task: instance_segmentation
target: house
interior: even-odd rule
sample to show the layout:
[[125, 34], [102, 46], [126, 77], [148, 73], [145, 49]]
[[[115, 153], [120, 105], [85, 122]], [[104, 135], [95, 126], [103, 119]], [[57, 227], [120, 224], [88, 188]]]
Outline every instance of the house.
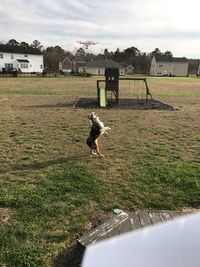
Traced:
[[73, 70], [73, 62], [67, 57], [66, 57], [61, 61], [59, 61], [59, 71], [64, 74], [70, 74]]
[[154, 55], [151, 62], [150, 75], [153, 76], [188, 76], [188, 60], [185, 58], [180, 58], [168, 56], [158, 55]]
[[31, 48], [26, 48], [18, 46], [12, 45], [14, 46], [9, 46], [1, 44], [0, 47], [0, 72], [8, 71], [11, 70], [15, 69], [23, 73], [42, 73], [43, 69], [44, 69], [43, 60], [43, 56], [39, 50], [35, 48], [29, 47]]
[[69, 57], [65, 57], [62, 61], [59, 61], [59, 71], [64, 74], [76, 73], [80, 72], [84, 70], [84, 65], [85, 67], [86, 62], [85, 58], [80, 56], [75, 56], [74, 58], [70, 59]]
[[126, 74], [134, 74], [134, 67], [132, 65], [128, 65], [126, 68]]
[[124, 67], [118, 63], [113, 61], [114, 60], [104, 59], [100, 59], [96, 60], [92, 60], [88, 62], [85, 66], [85, 71], [94, 75], [105, 75], [105, 68], [118, 68], [119, 70], [120, 75], [125, 75], [126, 71], [125, 72], [125, 67]]

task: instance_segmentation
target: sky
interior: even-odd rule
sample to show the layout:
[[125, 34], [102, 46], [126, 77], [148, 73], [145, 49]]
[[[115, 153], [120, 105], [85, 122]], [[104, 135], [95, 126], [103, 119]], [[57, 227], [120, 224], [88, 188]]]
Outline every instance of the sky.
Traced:
[[5, 43], [12, 38], [19, 42], [23, 41], [31, 44], [34, 40], [38, 40], [45, 47], [58, 45], [65, 49], [73, 52], [80, 46], [76, 41], [92, 40], [98, 43], [94, 46], [90, 46], [89, 51], [95, 53], [103, 52], [106, 47], [110, 51], [115, 51], [118, 47], [121, 51], [127, 48], [133, 46], [137, 47], [141, 52], [152, 52], [155, 48], [159, 48], [163, 52], [170, 50], [174, 56], [180, 57], [184, 56], [188, 58], [200, 58], [200, 31], [199, 20], [200, 0], [130, 0], [128, 1], [118, 0], [17, 0], [0, 0], [0, 42]]

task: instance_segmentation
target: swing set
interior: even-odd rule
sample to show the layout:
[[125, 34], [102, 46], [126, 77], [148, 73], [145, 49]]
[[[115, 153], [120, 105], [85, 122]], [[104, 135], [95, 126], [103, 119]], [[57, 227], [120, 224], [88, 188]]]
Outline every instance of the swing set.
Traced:
[[73, 108], [81, 107], [84, 108], [99, 108], [97, 107], [106, 108], [132, 109], [155, 109], [174, 110], [172, 106], [153, 99], [152, 95], [149, 89], [146, 78], [137, 78], [119, 77], [119, 69], [115, 68], [105, 68], [105, 79], [97, 80], [97, 96], [93, 98], [80, 98], [78, 97], [73, 106]]
[[[119, 69], [115, 68], [106, 68], [105, 71], [105, 80], [97, 80], [97, 99], [100, 107], [113, 106], [120, 106], [126, 100], [127, 104], [131, 104], [135, 100], [140, 101], [145, 99], [146, 103], [148, 103], [149, 99], [153, 100], [152, 96], [148, 87], [146, 78], [119, 78]], [[123, 92], [126, 97], [128, 97], [127, 99], [121, 98], [120, 99], [121, 92], [120, 94], [120, 89], [119, 82], [123, 82], [121, 81], [128, 81], [128, 88], [125, 88], [124, 92]], [[101, 86], [103, 82], [104, 86]]]

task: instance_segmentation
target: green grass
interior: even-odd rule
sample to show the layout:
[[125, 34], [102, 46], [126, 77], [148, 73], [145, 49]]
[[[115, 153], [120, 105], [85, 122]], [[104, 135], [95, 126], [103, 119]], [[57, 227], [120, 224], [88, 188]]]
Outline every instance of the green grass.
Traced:
[[[37, 78], [1, 79], [0, 92], [0, 129], [1, 133], [0, 152], [0, 251], [0, 266], [18, 267], [35, 266], [76, 266], [77, 257], [72, 258], [68, 251], [78, 236], [84, 232], [90, 230], [94, 224], [107, 218], [112, 214], [113, 208], [118, 207], [129, 213], [140, 209], [167, 210], [195, 209], [200, 207], [200, 127], [199, 123], [200, 99], [200, 84], [198, 78], [194, 77], [182, 78], [149, 78], [149, 85], [154, 98], [180, 108], [177, 112], [150, 110], [146, 111], [138, 110], [108, 110], [100, 109], [96, 110], [100, 117], [112, 130], [108, 137], [102, 137], [100, 143], [102, 151], [106, 156], [102, 159], [89, 154], [89, 150], [84, 143], [89, 131], [88, 114], [91, 110], [85, 109], [72, 110], [71, 105], [77, 96], [94, 96], [96, 92], [96, 77], [91, 79]], [[121, 90], [124, 94], [130, 94], [128, 84], [124, 83]]]
[[104, 178], [88, 171], [86, 166], [80, 165], [73, 165], [65, 166], [64, 170], [55, 172], [49, 171], [35, 185], [20, 181], [17, 181], [12, 184], [13, 190], [11, 190], [9, 181], [2, 183], [3, 190], [0, 199], [0, 206], [12, 209], [14, 213], [11, 224], [1, 230], [0, 243], [2, 253], [0, 259], [2, 264], [5, 263], [9, 266], [50, 266], [50, 259], [55, 258], [60, 249], [64, 247], [66, 240], [71, 238], [79, 233], [80, 229], [83, 229], [88, 217], [93, 217], [93, 213], [97, 212], [97, 207], [106, 210], [110, 210], [116, 207], [125, 207], [145, 209], [177, 209], [177, 207], [198, 207], [200, 203], [200, 164], [190, 163], [168, 164], [161, 162], [155, 165], [155, 160], [151, 157], [138, 162], [137, 169], [132, 167], [128, 171], [124, 172], [125, 180], [114, 181], [110, 183]]
[[90, 172], [84, 167], [80, 165], [73, 165], [73, 163], [62, 171], [54, 172], [47, 172], [43, 178], [34, 185], [21, 181], [17, 181], [12, 184], [13, 189], [11, 192], [10, 183], [6, 181], [2, 183], [3, 190], [0, 199], [0, 206], [9, 208], [16, 212], [14, 213], [12, 224], [2, 229], [1, 233], [0, 242], [2, 255], [1, 256], [1, 263], [5, 262], [10, 266], [49, 266], [49, 261], [47, 256], [54, 256], [57, 251], [57, 245], [64, 242], [68, 238], [78, 233], [83, 226], [85, 220], [86, 214], [94, 212], [96, 203], [101, 203], [104, 194], [101, 188], [101, 182], [94, 174]]

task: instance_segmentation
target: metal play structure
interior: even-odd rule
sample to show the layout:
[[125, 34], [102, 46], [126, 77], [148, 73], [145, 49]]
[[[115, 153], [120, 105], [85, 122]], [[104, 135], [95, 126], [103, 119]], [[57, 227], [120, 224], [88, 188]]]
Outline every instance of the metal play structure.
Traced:
[[119, 69], [115, 68], [105, 68], [105, 79], [97, 80], [96, 85], [96, 98], [77, 98], [73, 106], [75, 108], [81, 107], [84, 108], [108, 108], [131, 109], [171, 109], [172, 107], [168, 105], [155, 100], [153, 98], [147, 83], [147, 78], [120, 77], [119, 73]]

